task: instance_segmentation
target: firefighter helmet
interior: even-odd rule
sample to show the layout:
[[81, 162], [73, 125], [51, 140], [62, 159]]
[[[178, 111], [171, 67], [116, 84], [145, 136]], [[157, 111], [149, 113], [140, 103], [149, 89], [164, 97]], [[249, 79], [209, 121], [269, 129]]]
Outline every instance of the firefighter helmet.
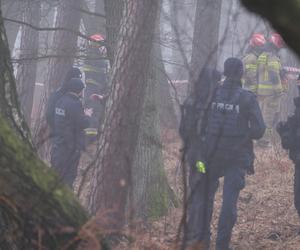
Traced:
[[285, 45], [284, 41], [279, 33], [272, 33], [269, 39], [269, 43], [270, 41], [276, 48], [280, 49], [284, 47], [285, 47]]
[[101, 55], [106, 56], [107, 52], [106, 48], [104, 44], [101, 44], [101, 41], [102, 43], [105, 39], [104, 36], [98, 33], [94, 34], [89, 37], [92, 41], [89, 41], [89, 46], [94, 48], [98, 48], [101, 54]]
[[261, 47], [265, 45], [266, 41], [265, 36], [261, 33], [253, 33], [250, 39], [250, 46], [255, 47]]
[[94, 41], [97, 42], [104, 41], [105, 40], [103, 36], [100, 34], [96, 33], [96, 34], [91, 35], [89, 38]]

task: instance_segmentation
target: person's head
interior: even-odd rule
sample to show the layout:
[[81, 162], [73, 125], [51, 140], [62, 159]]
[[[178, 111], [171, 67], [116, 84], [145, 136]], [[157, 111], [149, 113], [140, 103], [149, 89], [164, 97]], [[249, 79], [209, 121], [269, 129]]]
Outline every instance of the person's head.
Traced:
[[67, 86], [72, 78], [77, 78], [81, 79], [82, 75], [82, 73], [79, 68], [73, 67], [67, 72], [67, 73], [64, 80], [62, 85], [61, 88], [61, 89], [66, 91], [67, 90]]
[[197, 97], [204, 101], [209, 97], [212, 92], [212, 91], [219, 83], [221, 79], [221, 73], [219, 72], [215, 69], [207, 68], [203, 68], [197, 80], [194, 84], [194, 93]]
[[224, 62], [224, 76], [229, 79], [237, 80], [241, 80], [244, 71], [243, 68], [243, 64], [241, 60], [237, 58], [233, 57], [229, 58]]
[[69, 82], [67, 86], [67, 92], [69, 92], [77, 95], [78, 97], [82, 96], [83, 92], [84, 87], [85, 89], [85, 84], [83, 83], [81, 79], [77, 78], [72, 78]]
[[103, 35], [99, 33], [95, 33], [97, 34], [94, 34], [89, 37], [91, 40], [89, 42], [89, 47], [91, 48], [95, 48], [99, 49], [100, 53], [102, 56], [106, 56], [107, 50], [106, 52], [106, 48], [104, 44], [105, 39]]
[[268, 40], [268, 41], [265, 45], [264, 49], [267, 53], [268, 52], [276, 54], [280, 51], [279, 50], [285, 47], [285, 44], [281, 36], [277, 33], [272, 33]]
[[275, 48], [278, 50], [279, 50], [285, 47], [285, 43], [280, 34], [276, 33], [272, 33], [270, 37], [269, 36], [269, 41], [274, 47]]
[[249, 41], [249, 49], [257, 52], [260, 53], [263, 51], [263, 48], [266, 43], [266, 39], [264, 35], [261, 33], [253, 33]]

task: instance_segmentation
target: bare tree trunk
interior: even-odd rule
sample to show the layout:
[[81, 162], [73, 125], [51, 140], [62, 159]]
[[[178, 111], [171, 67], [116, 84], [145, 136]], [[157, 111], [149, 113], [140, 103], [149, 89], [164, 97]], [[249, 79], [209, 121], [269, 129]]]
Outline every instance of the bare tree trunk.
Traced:
[[178, 130], [178, 120], [175, 111], [174, 103], [173, 98], [171, 94], [169, 79], [168, 80], [167, 75], [163, 61], [161, 48], [160, 45], [156, 45], [154, 49], [155, 61], [154, 66], [156, 70], [156, 76], [158, 84], [158, 93], [159, 97], [158, 100], [159, 118], [162, 129], [169, 129]]
[[[29, 127], [31, 127], [31, 114], [33, 103], [33, 99], [36, 79], [37, 67], [37, 61], [35, 58], [37, 57], [39, 48], [39, 32], [27, 26], [22, 27], [21, 41], [21, 45], [20, 47], [21, 53], [19, 58], [21, 61], [19, 65], [17, 77], [17, 83], [20, 103], [26, 120]], [[23, 4], [23, 21], [30, 24], [35, 26], [39, 26], [41, 15], [41, 7], [40, 2], [33, 2], [29, 0], [24, 0], [22, 4]]]
[[[82, 14], [82, 19], [87, 32], [87, 35], [91, 35], [95, 33], [99, 33], [104, 34], [105, 32], [105, 18], [103, 17], [98, 16], [94, 16], [90, 14], [84, 13], [86, 14]], [[98, 14], [104, 14], [104, 0], [97, 0], [95, 4], [95, 9], [91, 10], [90, 10], [86, 0], [84, 1], [83, 2], [83, 9], [94, 12]]]
[[107, 39], [106, 37], [108, 51], [108, 55], [111, 65], [113, 64], [114, 59], [117, 48], [116, 49], [117, 44], [120, 26], [121, 20], [123, 13], [124, 5], [124, 1], [122, 0], [104, 0], [105, 7], [106, 23]]
[[207, 67], [216, 68], [217, 64], [218, 40], [220, 19], [222, 0], [197, 0], [197, 5], [196, 9], [194, 29], [193, 42], [191, 62], [191, 77], [190, 81], [192, 82], [196, 81], [203, 67]]
[[145, 219], [152, 218], [156, 218], [165, 214], [172, 203], [175, 204], [174, 195], [168, 184], [165, 171], [162, 150], [163, 144], [162, 146], [160, 127], [159, 104], [160, 104], [159, 100], [162, 96], [160, 92], [162, 90], [157, 67], [159, 64], [155, 56], [157, 52], [157, 48], [153, 50], [153, 56], [150, 68], [151, 70], [148, 80], [140, 125], [136, 152], [132, 170], [132, 180], [131, 199], [132, 214], [136, 218], [141, 218]]
[[[63, 80], [67, 72], [68, 68], [72, 67], [77, 50], [77, 36], [71, 32], [65, 31], [56, 31], [54, 35], [53, 42], [53, 52], [60, 57], [52, 58], [49, 63], [49, 69], [48, 78], [45, 85], [50, 92], [58, 87]], [[63, 27], [71, 30], [78, 31], [80, 23], [81, 17], [80, 11], [82, 0], [62, 0], [58, 8], [57, 12], [56, 27]]]
[[131, 183], [130, 179], [134, 157], [138, 136], [138, 132], [147, 83], [146, 79], [148, 78], [150, 58], [158, 8], [158, 0], [153, 1], [143, 0], [138, 1], [130, 0], [124, 2], [124, 13], [121, 25], [117, 51], [114, 64], [112, 70], [112, 91], [106, 107], [106, 115], [104, 123], [104, 130], [101, 138], [101, 151], [99, 156], [101, 171], [98, 170], [97, 177], [97, 182], [94, 188], [97, 187], [96, 199], [92, 201], [92, 205], [100, 212], [107, 211], [111, 211], [111, 216], [114, 220], [114, 228], [119, 229], [125, 224], [125, 215], [128, 193]]
[[[0, 171], [0, 243], [1, 249], [37, 249], [39, 244], [42, 249], [62, 249], [64, 245], [76, 235], [80, 226], [85, 222], [87, 218], [86, 214], [72, 195], [70, 191], [59, 183], [57, 176], [39, 160], [29, 146], [27, 135], [27, 129], [23, 125], [23, 120], [22, 116], [18, 110], [17, 96], [15, 83], [10, 62], [10, 55], [5, 33], [1, 12], [0, 13], [0, 87], [0, 138], [1, 142], [0, 159], [1, 164]], [[65, 228], [73, 229], [66, 233]]]
[[[22, 13], [21, 2], [19, 1], [14, 1], [4, 0], [6, 1], [2, 1], [1, 6], [3, 17], [13, 19], [21, 19]], [[18, 24], [10, 22], [5, 22], [5, 28], [7, 32], [7, 36], [9, 45], [11, 52], [13, 51], [18, 32], [20, 28], [20, 24]]]

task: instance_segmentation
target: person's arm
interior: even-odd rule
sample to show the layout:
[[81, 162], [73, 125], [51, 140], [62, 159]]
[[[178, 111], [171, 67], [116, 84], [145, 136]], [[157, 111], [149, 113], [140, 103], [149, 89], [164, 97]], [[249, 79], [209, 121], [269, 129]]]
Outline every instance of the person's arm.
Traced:
[[85, 114], [84, 110], [81, 103], [79, 101], [72, 109], [72, 114], [73, 118], [72, 119], [74, 122], [75, 126], [79, 129], [84, 129], [89, 127], [90, 121], [89, 116]]
[[108, 94], [103, 95], [97, 94], [93, 93], [95, 94], [90, 95], [90, 100], [94, 101], [105, 102], [107, 99], [108, 98]]
[[253, 139], [260, 139], [264, 134], [266, 128], [261, 111], [255, 95], [251, 95], [249, 102], [249, 118], [250, 134], [250, 138]]

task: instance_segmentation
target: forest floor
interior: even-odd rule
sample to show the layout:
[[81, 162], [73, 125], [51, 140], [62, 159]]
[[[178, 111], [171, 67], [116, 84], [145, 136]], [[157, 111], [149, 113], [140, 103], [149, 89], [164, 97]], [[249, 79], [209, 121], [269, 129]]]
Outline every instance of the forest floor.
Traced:
[[[293, 165], [288, 159], [287, 154], [281, 150], [279, 146], [275, 146], [271, 149], [263, 150], [256, 147], [255, 175], [247, 177], [246, 186], [241, 192], [238, 205], [238, 220], [233, 231], [232, 242], [232, 246], [234, 250], [270, 249], [275, 250], [295, 250], [300, 249], [300, 220], [296, 213], [293, 202], [293, 174], [294, 170]], [[130, 244], [126, 242], [121, 243], [117, 248], [119, 250], [131, 249], [136, 250], [170, 250], [175, 249], [174, 247], [178, 225], [180, 221], [182, 213], [182, 207], [176, 208], [170, 208], [168, 214], [158, 220], [150, 222], [146, 226], [141, 223], [142, 226], [137, 225], [136, 229], [128, 232], [134, 240]], [[182, 188], [179, 163], [179, 148], [180, 146], [178, 142], [169, 142], [165, 147], [164, 153], [168, 178], [171, 186], [177, 194], [182, 193]], [[221, 184], [216, 196], [212, 227], [212, 249], [214, 249], [214, 244], [218, 217], [222, 200], [222, 184]]]

